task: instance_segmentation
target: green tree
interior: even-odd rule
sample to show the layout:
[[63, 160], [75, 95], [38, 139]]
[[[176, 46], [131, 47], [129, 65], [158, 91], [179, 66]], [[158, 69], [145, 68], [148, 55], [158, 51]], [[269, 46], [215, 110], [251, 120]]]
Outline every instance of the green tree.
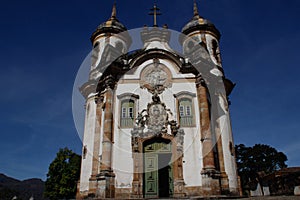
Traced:
[[235, 146], [237, 165], [239, 175], [241, 179], [241, 183], [243, 190], [248, 189], [250, 183], [248, 182], [259, 181], [261, 175], [269, 174], [283, 168], [287, 167], [286, 162], [288, 157], [283, 153], [278, 151], [274, 148], [268, 145], [260, 144], [256, 144], [252, 147], [246, 147], [243, 143]]
[[55, 158], [50, 165], [47, 175], [47, 179], [45, 185], [45, 189], [44, 196], [53, 199], [70, 199], [76, 197], [76, 192], [77, 182], [79, 179], [80, 174], [81, 156], [73, 152], [67, 148], [63, 148], [65, 149], [60, 149]]

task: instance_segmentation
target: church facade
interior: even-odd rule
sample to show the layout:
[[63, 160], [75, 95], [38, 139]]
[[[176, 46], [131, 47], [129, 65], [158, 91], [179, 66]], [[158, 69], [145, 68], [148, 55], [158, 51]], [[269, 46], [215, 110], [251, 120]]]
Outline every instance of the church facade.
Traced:
[[175, 198], [199, 196], [239, 195], [239, 183], [236, 166], [230, 118], [228, 108], [228, 97], [235, 85], [226, 78], [222, 67], [219, 44], [220, 33], [212, 23], [199, 15], [196, 3], [194, 3], [194, 17], [182, 28], [182, 34], [178, 39], [182, 45], [183, 53], [179, 53], [173, 50], [169, 44], [172, 32], [165, 26], [160, 28], [156, 24], [157, 6], [153, 7], [154, 27], [144, 27], [140, 32], [140, 39], [143, 43], [142, 48], [134, 51], [129, 51], [133, 39], [125, 27], [116, 17], [116, 5], [113, 6], [112, 14], [108, 21], [101, 24], [92, 35], [93, 50], [90, 74], [86, 83], [81, 86], [80, 91], [86, 100], [86, 109], [81, 170], [77, 191], [77, 199], [82, 199], [90, 197], [98, 199], [105, 198], [118, 198], [122, 199], [139, 198], [157, 198], [164, 197]]

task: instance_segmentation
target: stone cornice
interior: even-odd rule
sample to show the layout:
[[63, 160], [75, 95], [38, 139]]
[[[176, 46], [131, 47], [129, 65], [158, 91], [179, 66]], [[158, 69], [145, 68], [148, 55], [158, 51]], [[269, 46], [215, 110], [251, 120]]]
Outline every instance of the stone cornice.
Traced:
[[97, 92], [96, 87], [97, 89], [97, 84], [98, 84], [96, 80], [89, 80], [89, 81], [83, 84], [79, 89], [80, 92], [84, 97], [86, 99], [88, 98], [90, 94], [95, 93]]

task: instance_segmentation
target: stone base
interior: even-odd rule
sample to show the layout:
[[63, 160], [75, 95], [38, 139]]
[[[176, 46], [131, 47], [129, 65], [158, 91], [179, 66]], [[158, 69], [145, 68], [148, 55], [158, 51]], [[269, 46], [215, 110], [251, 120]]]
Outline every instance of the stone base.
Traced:
[[96, 196], [97, 186], [97, 178], [96, 176], [92, 176], [89, 180], [89, 187], [88, 196], [90, 197], [94, 197]]
[[229, 186], [229, 182], [227, 174], [224, 172], [223, 171], [220, 175], [221, 190], [221, 194], [224, 195], [229, 195], [230, 193]]
[[132, 189], [130, 188], [115, 188], [115, 198], [118, 199], [129, 199], [133, 197], [131, 197]]
[[132, 199], [136, 199], [143, 198], [143, 188], [139, 181], [133, 181], [132, 184], [132, 192], [131, 197]]
[[221, 195], [221, 189], [219, 183], [219, 179], [213, 178], [209, 176], [205, 175], [202, 175], [202, 188], [203, 196], [220, 195]]
[[114, 198], [115, 196], [115, 185], [114, 187], [115, 181], [115, 176], [113, 172], [109, 171], [102, 171], [97, 177], [97, 186], [96, 197], [99, 198]]
[[[206, 199], [206, 198], [210, 199], [235, 197], [236, 198], [240, 196], [238, 195], [234, 195], [231, 193], [228, 195], [220, 195], [221, 191], [219, 186], [213, 185], [217, 182], [215, 179], [207, 178], [202, 182], [205, 182], [206, 186], [205, 187], [201, 186], [194, 186], [184, 187], [184, 191], [181, 193], [177, 193], [179, 192], [173, 194], [172, 197], [166, 198], [164, 199], [169, 199], [173, 198], [180, 199]], [[111, 198], [116, 199], [143, 199], [143, 194], [133, 194], [133, 189], [131, 188], [114, 188], [114, 197], [102, 197], [105, 195], [105, 191], [104, 193], [99, 192], [100, 185], [97, 190], [98, 191], [97, 196], [93, 196], [81, 193], [81, 195], [77, 195], [76, 198], [77, 200], [86, 199], [98, 199], [96, 200], [103, 199]], [[218, 189], [215, 189], [211, 188], [207, 185], [212, 185], [213, 187]], [[99, 182], [98, 180], [98, 185], [102, 184], [105, 181]], [[99, 195], [104, 195], [102, 196]]]
[[80, 189], [80, 183], [78, 180], [77, 187], [76, 196], [76, 200], [80, 200], [88, 197], [88, 191], [81, 191], [81, 193], [79, 187]]
[[203, 194], [202, 190], [203, 190], [201, 186], [188, 186], [190, 187], [185, 187], [185, 192], [187, 197], [199, 196], [203, 196]]
[[[81, 194], [78, 190], [77, 194], [76, 199], [105, 199], [109, 198], [118, 199], [143, 199], [143, 188], [142, 184], [138, 181], [132, 181], [132, 188], [115, 188], [115, 177], [113, 173], [109, 172], [103, 172], [95, 177], [90, 177], [90, 187], [89, 191], [81, 192]], [[223, 197], [240, 196], [238, 188], [228, 188], [229, 193], [223, 194], [224, 190], [221, 186], [222, 185], [227, 187], [228, 183], [228, 179], [227, 176], [222, 179], [222, 175], [217, 172], [213, 174], [211, 170], [210, 173], [202, 173], [202, 186], [185, 186], [184, 181], [182, 180], [174, 180], [174, 193], [171, 198], [196, 198], [200, 197], [202, 198], [219, 197]]]
[[177, 198], [184, 197], [187, 195], [183, 192], [185, 191], [184, 185], [184, 181], [182, 180], [175, 180], [174, 183], [174, 192], [173, 197]]

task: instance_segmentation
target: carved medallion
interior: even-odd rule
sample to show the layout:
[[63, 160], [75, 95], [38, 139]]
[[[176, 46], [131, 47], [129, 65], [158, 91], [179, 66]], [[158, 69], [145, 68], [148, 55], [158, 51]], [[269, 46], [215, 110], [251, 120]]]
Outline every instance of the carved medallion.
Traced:
[[141, 75], [141, 87], [143, 88], [147, 88], [149, 92], [153, 94], [156, 93], [161, 94], [164, 90], [166, 88], [171, 87], [171, 74], [169, 70], [166, 66], [161, 63], [160, 63], [158, 59], [153, 59], [153, 63], [150, 64], [146, 66]]

